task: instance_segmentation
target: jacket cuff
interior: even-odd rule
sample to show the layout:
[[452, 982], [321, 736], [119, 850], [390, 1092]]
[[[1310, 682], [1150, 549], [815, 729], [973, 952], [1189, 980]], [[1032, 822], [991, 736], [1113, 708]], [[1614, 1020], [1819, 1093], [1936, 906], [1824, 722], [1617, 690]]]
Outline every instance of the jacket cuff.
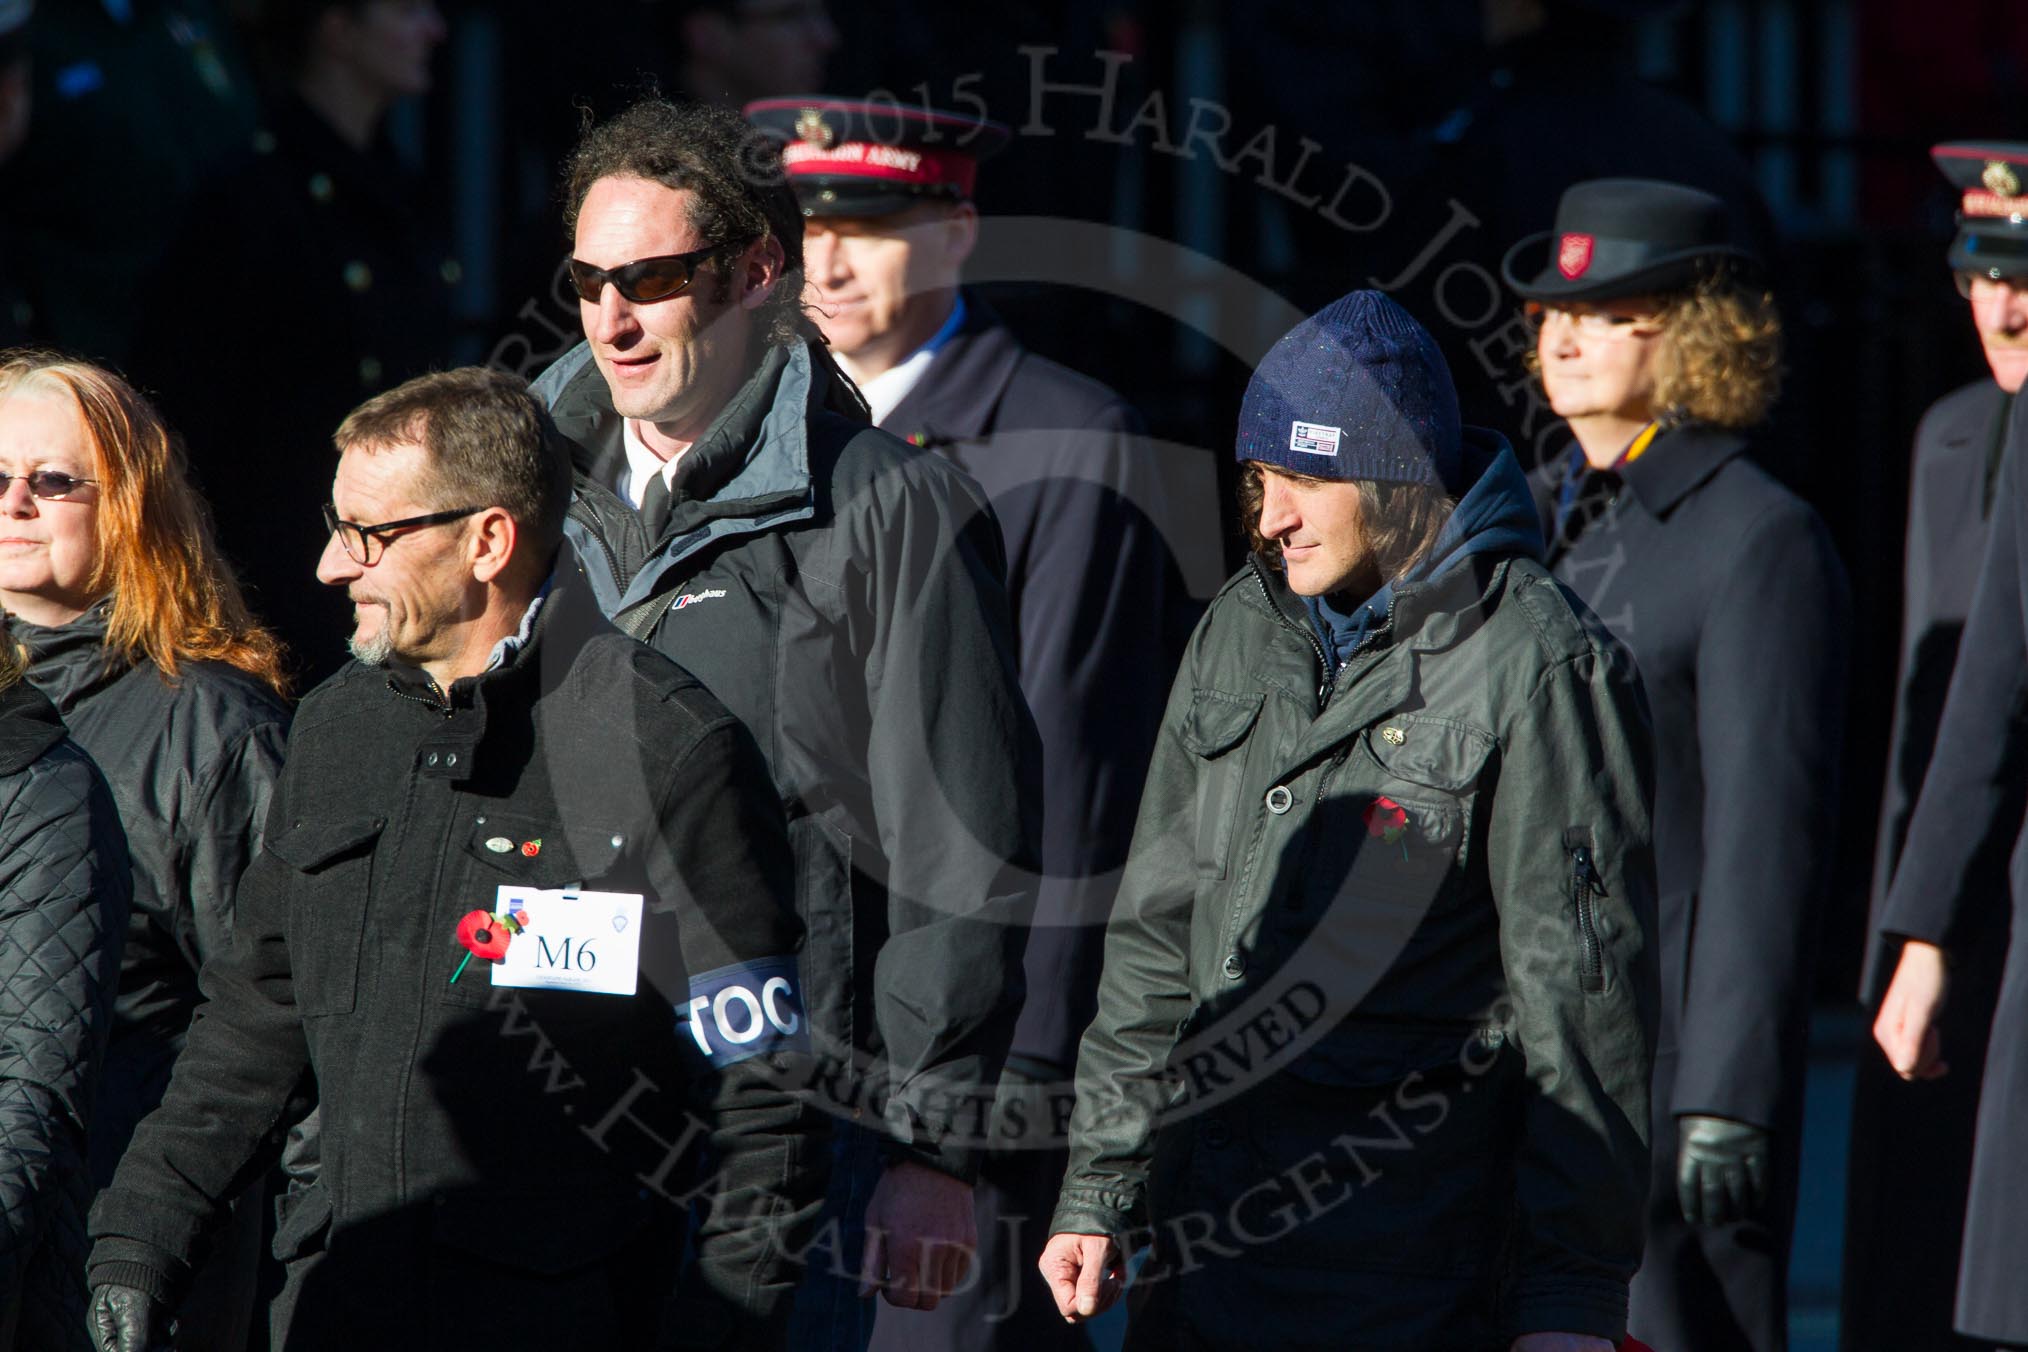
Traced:
[[125, 1259], [101, 1259], [96, 1249], [86, 1272], [87, 1286], [94, 1291], [104, 1286], [116, 1285], [137, 1289], [164, 1306], [173, 1309], [179, 1302], [178, 1283], [167, 1269], [150, 1262]]
[[1129, 1256], [1151, 1238], [1144, 1227], [1136, 1235], [1137, 1221], [1142, 1209], [1139, 1199], [1110, 1191], [1066, 1188], [1063, 1192], [1051, 1217], [1048, 1232], [1051, 1236], [1062, 1233], [1104, 1235], [1113, 1239], [1124, 1256]]
[[1628, 1283], [1614, 1280], [1585, 1280], [1562, 1277], [1517, 1281], [1512, 1298], [1512, 1337], [1539, 1332], [1563, 1332], [1593, 1336], [1617, 1344], [1625, 1338], [1628, 1307]]

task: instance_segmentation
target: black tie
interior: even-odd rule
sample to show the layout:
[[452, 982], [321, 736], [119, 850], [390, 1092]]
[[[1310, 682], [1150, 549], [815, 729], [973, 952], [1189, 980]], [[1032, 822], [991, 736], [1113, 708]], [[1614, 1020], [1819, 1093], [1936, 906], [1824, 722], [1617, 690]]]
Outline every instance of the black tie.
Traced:
[[671, 507], [671, 492], [666, 471], [658, 470], [653, 476], [643, 498], [639, 511], [648, 542], [651, 546], [659, 540], [666, 525]]

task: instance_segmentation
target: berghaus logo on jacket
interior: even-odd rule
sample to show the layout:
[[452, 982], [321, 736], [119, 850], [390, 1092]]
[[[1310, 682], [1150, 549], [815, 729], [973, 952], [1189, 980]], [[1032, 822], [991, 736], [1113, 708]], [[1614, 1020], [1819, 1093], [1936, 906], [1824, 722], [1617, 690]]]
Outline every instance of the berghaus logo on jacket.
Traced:
[[723, 589], [709, 589], [694, 593], [680, 594], [672, 605], [671, 610], [680, 610], [690, 605], [711, 599], [723, 598], [728, 593]]

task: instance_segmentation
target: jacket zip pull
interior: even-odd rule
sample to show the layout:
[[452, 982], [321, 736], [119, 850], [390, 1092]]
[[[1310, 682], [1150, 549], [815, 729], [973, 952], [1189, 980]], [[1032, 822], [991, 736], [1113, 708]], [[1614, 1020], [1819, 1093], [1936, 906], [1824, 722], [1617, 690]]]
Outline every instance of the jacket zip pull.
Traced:
[[1573, 891], [1581, 940], [1580, 984], [1585, 993], [1600, 993], [1603, 989], [1602, 947], [1597, 931], [1593, 903], [1594, 898], [1609, 895], [1597, 873], [1590, 848], [1581, 844], [1574, 849]]

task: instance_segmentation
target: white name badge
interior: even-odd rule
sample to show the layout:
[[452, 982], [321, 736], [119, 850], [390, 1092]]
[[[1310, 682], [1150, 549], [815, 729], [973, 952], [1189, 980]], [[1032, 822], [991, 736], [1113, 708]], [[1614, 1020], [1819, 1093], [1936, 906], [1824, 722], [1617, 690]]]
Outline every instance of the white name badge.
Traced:
[[525, 913], [525, 928], [510, 941], [504, 960], [490, 965], [493, 986], [628, 995], [636, 993], [643, 895], [594, 891], [546, 890], [502, 885], [494, 911], [500, 915], [517, 909]]

